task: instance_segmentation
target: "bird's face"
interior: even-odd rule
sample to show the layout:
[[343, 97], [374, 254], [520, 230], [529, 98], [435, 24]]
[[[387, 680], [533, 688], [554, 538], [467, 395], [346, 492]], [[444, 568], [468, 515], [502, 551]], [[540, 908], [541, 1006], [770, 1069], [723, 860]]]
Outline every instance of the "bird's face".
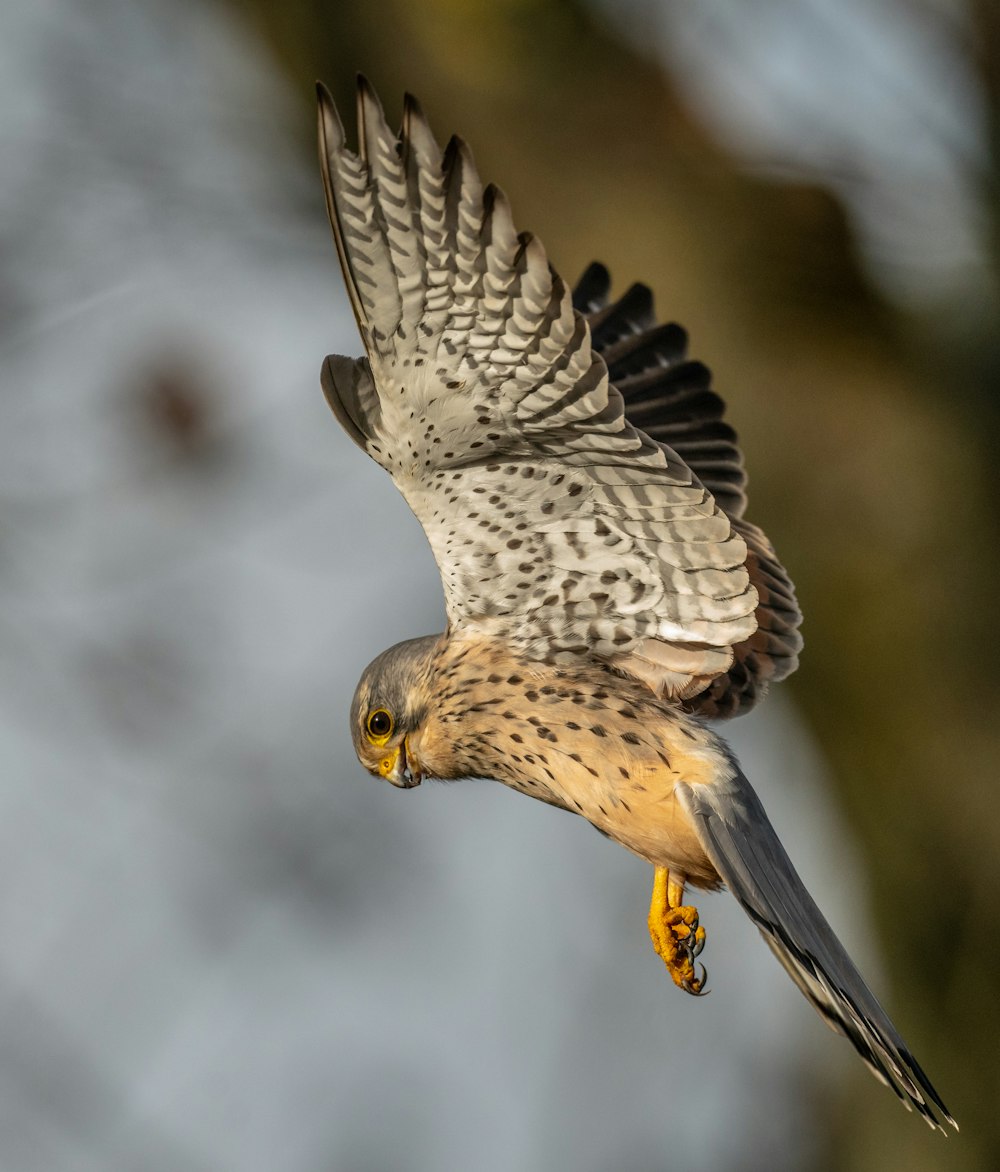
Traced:
[[421, 783], [422, 775], [408, 744], [408, 729], [402, 721], [398, 724], [390, 708], [378, 702], [374, 707], [367, 705], [362, 713], [360, 735], [355, 730], [355, 746], [361, 764], [373, 775], [379, 776], [400, 788], [411, 788]]
[[414, 747], [426, 710], [427, 682], [432, 658], [439, 643], [438, 635], [400, 643], [383, 653], [370, 664], [363, 674], [356, 690], [351, 711], [351, 733], [357, 755], [364, 769], [400, 788], [411, 788], [419, 785], [425, 775]]

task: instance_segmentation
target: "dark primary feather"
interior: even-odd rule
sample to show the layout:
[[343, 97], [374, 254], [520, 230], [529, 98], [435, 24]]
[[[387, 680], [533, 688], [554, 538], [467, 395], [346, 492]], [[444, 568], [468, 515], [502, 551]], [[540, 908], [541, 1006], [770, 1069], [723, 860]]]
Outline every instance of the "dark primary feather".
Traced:
[[576, 311], [584, 315], [593, 315], [606, 305], [610, 288], [610, 274], [604, 265], [596, 261], [591, 263], [582, 275], [572, 293], [573, 305]]
[[702, 845], [732, 893], [738, 899], [792, 979], [832, 1029], [846, 1036], [876, 1077], [892, 1089], [906, 1105], [915, 1108], [932, 1127], [944, 1130], [938, 1115], [957, 1129], [956, 1123], [799, 878], [750, 783], [733, 762], [731, 779], [708, 786], [680, 784], [676, 792], [692, 819]]
[[801, 617], [792, 583], [763, 531], [745, 520], [747, 478], [735, 430], [724, 420], [725, 402], [711, 387], [711, 373], [703, 363], [687, 358], [687, 333], [675, 323], [656, 324], [652, 292], [643, 284], [634, 284], [615, 302], [610, 301], [611, 277], [605, 265], [594, 261], [583, 274], [574, 291], [574, 307], [587, 316], [594, 346], [607, 363], [610, 378], [623, 397], [628, 422], [681, 457], [716, 500], [747, 544], [749, 576], [758, 593], [757, 632], [735, 648], [732, 667], [684, 705], [686, 709], [714, 719], [735, 716], [748, 711], [762, 696], [768, 684], [783, 679], [795, 670], [802, 646]]

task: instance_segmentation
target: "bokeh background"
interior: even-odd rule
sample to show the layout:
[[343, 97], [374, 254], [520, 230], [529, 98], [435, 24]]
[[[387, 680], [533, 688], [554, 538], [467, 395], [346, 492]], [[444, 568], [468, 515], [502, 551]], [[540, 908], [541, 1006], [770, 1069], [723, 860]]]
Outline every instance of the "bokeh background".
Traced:
[[[0, 1167], [11, 1172], [120, 1169], [375, 1172], [561, 1170], [995, 1169], [1000, 1166], [1000, 822], [996, 610], [998, 572], [1000, 12], [994, 0], [358, 0], [7, 0], [0, 11], [0, 782]], [[317, 388], [322, 356], [359, 350], [329, 236], [314, 156], [313, 79], [323, 76], [349, 114], [355, 70], [370, 75], [395, 118], [404, 88], [419, 94], [441, 139], [460, 131], [567, 278], [599, 256], [619, 283], [649, 281], [664, 315], [684, 322], [730, 404], [751, 468], [751, 517], [767, 528], [799, 586], [807, 645], [801, 670], [731, 736], [799, 866], [964, 1128], [946, 1141], [910, 1118], [812, 1014], [728, 896], [703, 899], [713, 994], [697, 1002], [674, 991], [645, 938], [649, 869], [565, 815], [485, 782], [397, 793], [362, 774], [350, 749], [345, 715], [360, 668], [391, 641], [442, 627], [440, 584], [420, 530], [385, 476], [341, 435]]]

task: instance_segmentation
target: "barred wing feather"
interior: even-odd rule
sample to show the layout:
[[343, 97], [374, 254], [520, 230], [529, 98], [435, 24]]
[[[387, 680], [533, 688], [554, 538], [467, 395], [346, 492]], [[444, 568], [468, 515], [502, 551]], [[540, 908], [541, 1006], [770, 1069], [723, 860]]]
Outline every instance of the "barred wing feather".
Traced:
[[407, 97], [401, 134], [390, 132], [377, 98], [362, 78], [358, 93], [359, 150], [352, 153], [330, 96], [320, 87], [320, 150], [329, 211], [344, 276], [366, 351], [363, 360], [327, 359], [323, 389], [350, 436], [390, 473], [427, 533], [442, 576], [450, 627], [489, 631], [537, 658], [586, 653], [647, 679], [658, 692], [682, 699], [696, 695], [731, 668], [734, 648], [756, 632], [757, 592], [747, 567], [747, 541], [684, 459], [631, 423], [590, 328], [535, 237], [516, 231], [504, 193], [481, 184], [468, 148], [456, 138], [440, 151], [415, 100]]
[[796, 669], [803, 641], [799, 629], [801, 618], [793, 586], [764, 532], [744, 519], [747, 479], [736, 433], [723, 418], [725, 403], [712, 388], [710, 371], [702, 363], [688, 359], [686, 332], [676, 324], [657, 325], [651, 292], [646, 285], [634, 284], [615, 302], [609, 302], [610, 275], [601, 263], [590, 264], [574, 290], [574, 304], [589, 320], [594, 345], [607, 363], [610, 377], [624, 398], [626, 419], [681, 457], [716, 500], [747, 545], [747, 570], [758, 595], [755, 632], [734, 647], [733, 665], [685, 703], [688, 709], [716, 719], [748, 712], [762, 697], [768, 684], [783, 679]]

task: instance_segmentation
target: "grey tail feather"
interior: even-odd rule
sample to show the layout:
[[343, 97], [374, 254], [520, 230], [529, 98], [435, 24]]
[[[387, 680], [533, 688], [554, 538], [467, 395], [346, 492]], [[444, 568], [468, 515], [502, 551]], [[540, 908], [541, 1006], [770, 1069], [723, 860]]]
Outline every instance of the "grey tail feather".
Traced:
[[895, 1092], [908, 1109], [915, 1109], [931, 1127], [945, 1132], [939, 1115], [957, 1130], [957, 1124], [802, 883], [748, 780], [733, 761], [731, 778], [712, 785], [679, 785], [677, 793], [692, 819], [701, 843], [730, 890], [738, 900], [795, 983], [832, 1029], [846, 1036], [873, 1074]]

